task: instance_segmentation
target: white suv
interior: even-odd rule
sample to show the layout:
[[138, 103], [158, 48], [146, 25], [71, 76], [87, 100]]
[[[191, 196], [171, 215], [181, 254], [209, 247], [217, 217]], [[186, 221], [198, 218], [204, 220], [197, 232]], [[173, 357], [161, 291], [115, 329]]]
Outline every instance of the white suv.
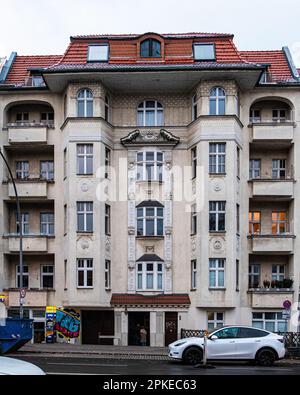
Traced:
[[[263, 366], [272, 366], [276, 360], [284, 358], [285, 354], [285, 349], [283, 337], [274, 333], [252, 327], [242, 326], [227, 326], [216, 330], [208, 335], [207, 346], [207, 359], [212, 360], [252, 360]], [[183, 338], [169, 345], [169, 357], [173, 359], [181, 360], [189, 364], [197, 364], [201, 362], [203, 358], [203, 349], [204, 337], [194, 337], [192, 338]]]

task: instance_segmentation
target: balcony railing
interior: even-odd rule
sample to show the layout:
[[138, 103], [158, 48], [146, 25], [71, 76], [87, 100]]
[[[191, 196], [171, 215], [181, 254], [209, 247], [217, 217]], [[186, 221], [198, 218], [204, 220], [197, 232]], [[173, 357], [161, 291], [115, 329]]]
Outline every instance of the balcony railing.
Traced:
[[7, 123], [6, 126], [8, 128], [39, 128], [44, 127], [53, 128], [54, 126], [54, 120], [49, 120], [47, 121], [42, 121], [38, 122], [34, 121], [18, 121]]

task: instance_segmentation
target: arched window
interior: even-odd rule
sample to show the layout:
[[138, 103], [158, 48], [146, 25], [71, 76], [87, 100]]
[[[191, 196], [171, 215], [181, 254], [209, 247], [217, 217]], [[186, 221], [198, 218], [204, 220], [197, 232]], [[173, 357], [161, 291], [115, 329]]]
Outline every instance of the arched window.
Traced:
[[77, 116], [80, 117], [92, 117], [93, 115], [93, 96], [92, 92], [88, 89], [83, 89], [78, 92], [77, 97]]
[[140, 46], [140, 56], [146, 58], [157, 58], [161, 57], [161, 44], [158, 40], [152, 39], [148, 39], [144, 41], [143, 41]]
[[152, 237], [159, 236], [163, 236], [164, 232], [164, 206], [157, 201], [153, 201], [149, 200], [150, 201], [145, 201], [141, 203], [137, 206], [137, 236]]
[[216, 87], [210, 91], [210, 95], [209, 102], [210, 102], [209, 113], [211, 115], [225, 115], [225, 106], [226, 96], [224, 88]]
[[139, 104], [138, 108], [137, 117], [137, 122], [138, 126], [163, 126], [164, 120], [164, 116], [163, 107], [158, 101], [152, 100], [146, 100]]

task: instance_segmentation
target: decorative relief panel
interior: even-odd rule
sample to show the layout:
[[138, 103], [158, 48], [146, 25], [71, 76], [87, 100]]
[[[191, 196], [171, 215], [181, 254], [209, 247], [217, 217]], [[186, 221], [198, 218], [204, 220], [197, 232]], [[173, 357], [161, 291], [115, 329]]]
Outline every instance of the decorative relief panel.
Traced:
[[191, 255], [192, 259], [196, 259], [198, 255], [197, 246], [197, 238], [196, 236], [191, 238]]
[[211, 190], [214, 192], [224, 192], [225, 188], [225, 183], [223, 179], [219, 178], [214, 178], [212, 179], [211, 180]]
[[223, 237], [211, 237], [210, 240], [210, 253], [212, 256], [215, 255], [224, 255], [226, 251], [226, 245], [225, 238]]

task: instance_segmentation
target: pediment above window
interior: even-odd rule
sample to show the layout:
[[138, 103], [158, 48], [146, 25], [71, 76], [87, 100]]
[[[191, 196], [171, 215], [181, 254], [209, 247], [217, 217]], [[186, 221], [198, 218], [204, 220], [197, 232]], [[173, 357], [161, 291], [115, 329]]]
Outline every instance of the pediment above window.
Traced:
[[156, 130], [141, 130], [137, 129], [128, 134], [129, 135], [121, 139], [121, 143], [125, 146], [142, 146], [149, 145], [154, 146], [152, 145], [163, 146], [171, 146], [175, 147], [180, 141], [180, 138], [175, 136], [170, 132], [164, 129]]

